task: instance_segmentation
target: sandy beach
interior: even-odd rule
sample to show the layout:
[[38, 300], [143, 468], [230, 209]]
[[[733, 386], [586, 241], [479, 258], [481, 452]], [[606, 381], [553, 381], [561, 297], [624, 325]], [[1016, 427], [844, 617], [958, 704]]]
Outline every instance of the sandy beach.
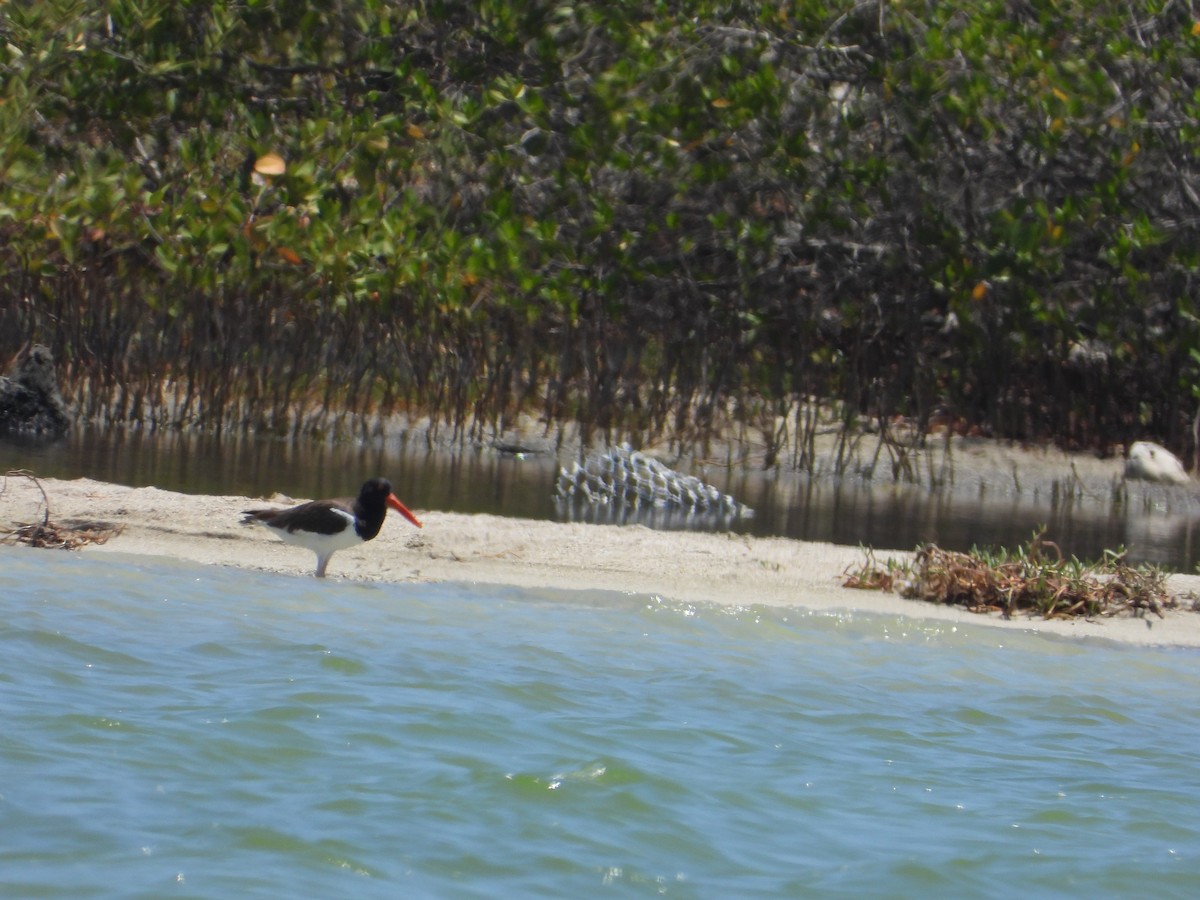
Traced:
[[[865, 559], [861, 548], [784, 539], [650, 530], [641, 526], [623, 527], [554, 522], [417, 510], [425, 527], [419, 531], [396, 515], [389, 516], [377, 540], [336, 554], [329, 568], [330, 580], [365, 580], [417, 583], [458, 582], [569, 590], [589, 589], [641, 594], [697, 603], [786, 606], [819, 611], [842, 611], [1020, 629], [1079, 638], [1099, 638], [1148, 645], [1200, 647], [1200, 613], [1168, 610], [1165, 619], [1118, 617], [1093, 620], [1004, 619], [901, 598], [892, 594], [843, 588], [842, 574]], [[249, 507], [296, 502], [307, 498], [257, 498], [189, 495], [147, 487], [135, 488], [89, 480], [42, 479], [53, 521], [64, 525], [81, 519], [122, 528], [105, 544], [87, 546], [79, 552], [111, 557], [115, 566], [126, 556], [154, 556], [278, 573], [282, 577], [313, 577], [314, 554], [279, 541], [264, 528], [240, 525], [240, 512]], [[0, 525], [10, 529], [14, 523], [39, 522], [45, 510], [40, 491], [30, 479], [9, 477], [0, 496]], [[1200, 590], [1200, 576], [1173, 575], [1170, 590], [1180, 594]], [[906, 558], [910, 552], [875, 549], [877, 559]], [[23, 548], [25, 552], [54, 553], [63, 551]]]

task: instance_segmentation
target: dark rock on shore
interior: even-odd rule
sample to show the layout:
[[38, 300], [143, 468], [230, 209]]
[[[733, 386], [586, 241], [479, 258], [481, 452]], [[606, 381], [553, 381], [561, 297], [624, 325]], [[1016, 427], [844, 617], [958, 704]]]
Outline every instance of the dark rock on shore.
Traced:
[[17, 364], [9, 377], [0, 377], [0, 436], [13, 436], [46, 440], [52, 440], [62, 436], [69, 430], [69, 420], [64, 402], [58, 389], [52, 353], [43, 345], [34, 345]]

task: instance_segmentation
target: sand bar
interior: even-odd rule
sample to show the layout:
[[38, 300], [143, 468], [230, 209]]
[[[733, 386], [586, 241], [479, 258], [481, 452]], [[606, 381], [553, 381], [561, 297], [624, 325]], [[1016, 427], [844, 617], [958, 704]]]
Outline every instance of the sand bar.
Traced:
[[[639, 526], [618, 527], [417, 510], [425, 525], [420, 531], [393, 514], [375, 541], [335, 554], [329, 567], [330, 580], [363, 580], [417, 583], [460, 582], [536, 588], [609, 590], [698, 603], [788, 606], [820, 611], [836, 610], [955, 622], [1150, 645], [1200, 647], [1200, 612], [1168, 611], [1165, 617], [1054, 621], [1026, 617], [1007, 621], [873, 591], [842, 588], [842, 573], [865, 558], [859, 548], [787, 539], [652, 530]], [[122, 526], [122, 532], [103, 545], [90, 545], [80, 552], [97, 555], [126, 554], [169, 557], [198, 563], [261, 570], [291, 577], [311, 577], [315, 560], [311, 552], [284, 544], [261, 528], [240, 525], [240, 511], [264, 504], [263, 498], [190, 495], [147, 487], [135, 488], [89, 480], [42, 479], [54, 522], [86, 519]], [[0, 497], [0, 526], [39, 521], [44, 513], [41, 494], [30, 479], [8, 478]], [[1200, 576], [1172, 575], [1169, 586], [1177, 593], [1200, 592]], [[893, 551], [896, 558], [906, 558], [911, 551]], [[880, 561], [890, 554], [876, 549]], [[64, 552], [28, 549], [29, 553]]]

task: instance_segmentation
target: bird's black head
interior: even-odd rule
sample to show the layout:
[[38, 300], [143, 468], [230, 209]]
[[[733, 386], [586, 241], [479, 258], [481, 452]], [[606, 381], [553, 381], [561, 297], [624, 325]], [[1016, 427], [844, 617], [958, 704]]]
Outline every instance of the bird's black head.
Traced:
[[360, 491], [360, 498], [365, 499], [370, 496], [377, 497], [381, 503], [392, 493], [392, 486], [386, 478], [376, 477], [365, 482]]
[[377, 477], [364, 482], [358, 497], [354, 502], [353, 507], [355, 518], [355, 530], [364, 541], [373, 539], [379, 532], [386, 516], [388, 498], [391, 496], [391, 485], [387, 479]]

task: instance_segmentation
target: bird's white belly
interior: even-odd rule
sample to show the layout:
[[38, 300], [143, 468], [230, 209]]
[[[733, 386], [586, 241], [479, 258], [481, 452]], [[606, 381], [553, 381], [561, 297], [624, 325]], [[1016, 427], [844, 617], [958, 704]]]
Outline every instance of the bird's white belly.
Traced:
[[361, 544], [361, 539], [355, 531], [353, 516], [338, 509], [337, 513], [346, 519], [347, 525], [342, 531], [335, 534], [324, 534], [302, 530], [290, 531], [285, 529], [272, 527], [270, 531], [286, 542], [308, 549], [319, 555], [325, 555]]

